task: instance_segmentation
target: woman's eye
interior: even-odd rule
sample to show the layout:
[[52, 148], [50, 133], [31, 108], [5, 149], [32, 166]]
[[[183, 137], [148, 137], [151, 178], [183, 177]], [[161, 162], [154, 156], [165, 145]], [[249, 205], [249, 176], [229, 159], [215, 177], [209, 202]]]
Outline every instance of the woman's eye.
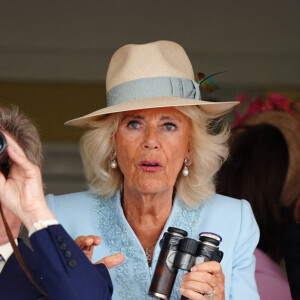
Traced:
[[176, 125], [172, 123], [165, 123], [165, 127], [168, 131], [172, 131], [176, 129]]
[[133, 120], [129, 122], [127, 126], [134, 129], [138, 129], [140, 126], [139, 122], [135, 120]]

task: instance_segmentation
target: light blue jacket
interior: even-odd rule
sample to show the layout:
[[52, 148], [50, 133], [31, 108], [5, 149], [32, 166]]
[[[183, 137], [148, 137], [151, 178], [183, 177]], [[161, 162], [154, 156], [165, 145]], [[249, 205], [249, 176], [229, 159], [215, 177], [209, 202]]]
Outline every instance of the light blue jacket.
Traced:
[[[82, 235], [98, 235], [104, 240], [94, 251], [93, 261], [95, 262], [108, 255], [120, 252], [127, 258], [121, 265], [109, 270], [113, 284], [114, 290], [112, 299], [132, 300], [151, 299], [147, 294], [160, 251], [158, 242], [154, 251], [152, 268], [149, 268], [143, 248], [126, 219], [121, 205], [119, 192], [109, 200], [104, 200], [89, 191], [59, 196], [47, 195], [48, 205], [59, 221], [73, 238]], [[225, 294], [226, 300], [259, 300], [254, 274], [255, 270], [255, 258], [253, 253], [259, 239], [259, 230], [250, 206], [246, 200], [238, 200], [216, 194], [196, 209], [187, 209], [176, 196], [172, 210], [160, 238], [169, 226], [177, 227], [186, 230], [190, 238], [198, 239], [199, 232], [213, 232], [221, 235], [223, 239], [219, 249], [225, 253], [221, 263], [223, 272], [225, 276]], [[170, 300], [180, 299], [179, 289], [182, 273], [181, 270], [177, 276]]]

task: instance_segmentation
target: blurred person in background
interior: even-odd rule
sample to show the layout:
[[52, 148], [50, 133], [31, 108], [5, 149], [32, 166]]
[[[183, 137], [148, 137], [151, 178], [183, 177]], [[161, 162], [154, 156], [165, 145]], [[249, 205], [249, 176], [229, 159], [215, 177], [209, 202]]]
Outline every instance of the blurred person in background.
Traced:
[[300, 254], [299, 256], [300, 250], [300, 195], [296, 201], [295, 208], [295, 219], [296, 223], [288, 227], [286, 231], [284, 232], [282, 240], [283, 252], [286, 264], [286, 269], [288, 277], [290, 287], [293, 300], [297, 300], [300, 299]]
[[283, 253], [281, 240], [286, 234], [286, 228], [296, 220], [296, 209], [299, 205], [300, 185], [300, 139], [299, 124], [296, 117], [285, 111], [268, 111], [254, 114], [245, 119], [237, 126], [233, 128], [230, 140], [230, 156], [219, 172], [217, 178], [217, 192], [222, 194], [241, 199], [247, 199], [251, 205], [260, 229], [260, 238], [258, 246], [255, 252], [256, 260], [256, 279], [261, 300], [274, 299], [291, 299], [291, 295], [283, 264]]

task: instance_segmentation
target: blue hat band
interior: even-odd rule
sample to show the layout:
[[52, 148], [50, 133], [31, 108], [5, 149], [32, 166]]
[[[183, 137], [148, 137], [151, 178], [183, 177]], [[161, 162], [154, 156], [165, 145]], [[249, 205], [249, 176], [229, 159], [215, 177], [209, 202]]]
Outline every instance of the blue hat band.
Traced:
[[107, 94], [107, 106], [115, 105], [138, 99], [157, 97], [175, 97], [200, 100], [200, 95], [199, 84], [193, 80], [183, 78], [171, 77], [153, 77], [151, 78], [145, 78], [129, 81], [118, 85], [112, 88]]

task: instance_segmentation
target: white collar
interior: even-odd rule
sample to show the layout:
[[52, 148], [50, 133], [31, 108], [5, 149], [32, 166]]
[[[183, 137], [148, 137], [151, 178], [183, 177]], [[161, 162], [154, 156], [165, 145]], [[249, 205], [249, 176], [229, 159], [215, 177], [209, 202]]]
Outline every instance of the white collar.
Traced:
[[[10, 257], [13, 252], [13, 249], [10, 243], [11, 242], [9, 242], [5, 244], [0, 246], [0, 253], [4, 259], [6, 261], [7, 261], [9, 257]], [[16, 245], [18, 245], [18, 241], [19, 240], [15, 239]]]

